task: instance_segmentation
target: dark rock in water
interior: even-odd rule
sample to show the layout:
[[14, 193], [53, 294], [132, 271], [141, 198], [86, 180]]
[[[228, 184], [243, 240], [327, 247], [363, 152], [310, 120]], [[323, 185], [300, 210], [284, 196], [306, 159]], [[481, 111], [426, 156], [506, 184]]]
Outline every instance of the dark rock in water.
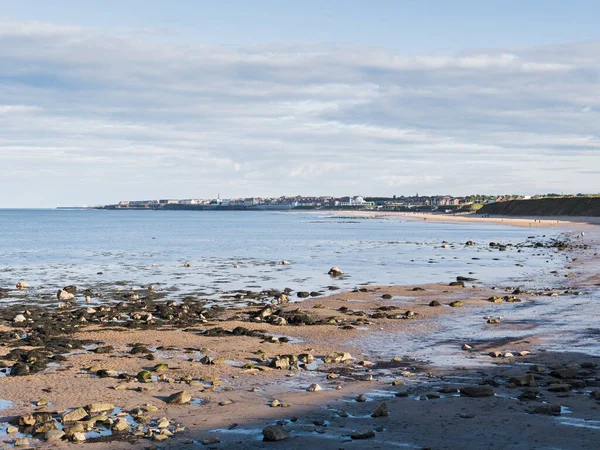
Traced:
[[465, 245], [468, 246], [473, 246], [474, 244], [472, 240], [470, 240], [466, 242]]
[[306, 298], [310, 296], [310, 294], [309, 292], [301, 291], [299, 292], [297, 292], [297, 297], [302, 298]]
[[362, 430], [358, 430], [351, 434], [351, 439], [357, 440], [362, 439], [374, 438], [375, 436], [375, 432], [371, 429], [360, 429]]
[[392, 295], [388, 294], [384, 294], [383, 293], [382, 298], [388, 300], [386, 299], [391, 299], [392, 297]]
[[371, 415], [371, 417], [375, 418], [380, 417], [387, 417], [389, 414], [388, 407], [386, 403], [384, 402], [385, 403], [381, 403]]
[[464, 282], [472, 282], [477, 280], [474, 278], [461, 276], [457, 276], [456, 278], [457, 282], [463, 281]]
[[568, 392], [572, 390], [572, 386], [568, 384], [550, 384], [547, 388], [549, 392]]
[[523, 401], [528, 400], [537, 400], [538, 396], [538, 391], [536, 390], [524, 390], [518, 397], [518, 399]]
[[337, 267], [334, 266], [328, 271], [328, 275], [335, 277], [339, 276], [343, 274], [342, 270]]
[[153, 352], [143, 345], [139, 344], [134, 344], [133, 348], [131, 349], [130, 354], [134, 355], [137, 354], [148, 354]]
[[415, 292], [421, 291], [425, 291], [425, 289], [421, 287], [415, 287], [411, 290]]
[[573, 368], [565, 368], [561, 369], [555, 370], [551, 372], [550, 373], [551, 376], [556, 378], [565, 379], [573, 378], [575, 377], [577, 373], [577, 369]]
[[449, 286], [456, 287], [465, 287], [465, 285], [464, 281], [457, 281], [449, 283]]
[[441, 303], [439, 301], [435, 300], [434, 300], [429, 303], [430, 308], [431, 307], [436, 307], [441, 306]]
[[515, 385], [516, 386], [524, 386], [535, 387], [537, 386], [537, 382], [533, 374], [527, 374], [529, 375], [511, 377], [508, 382], [511, 383]]
[[310, 296], [313, 297], [317, 297], [321, 295], [321, 293], [315, 291], [311, 291], [313, 292], [310, 292]]
[[367, 401], [367, 397], [363, 394], [362, 394], [357, 397], [354, 399], [358, 402], [365, 402]]
[[30, 374], [30, 369], [28, 365], [22, 362], [16, 362], [11, 368], [10, 375], [13, 376], [25, 376]]
[[557, 404], [544, 404], [536, 407], [532, 412], [533, 414], [554, 415], [560, 415], [562, 409], [561, 405]]
[[290, 435], [282, 426], [278, 425], [272, 425], [264, 428], [262, 431], [264, 437], [264, 441], [278, 441], [286, 439], [290, 437]]
[[63, 291], [65, 291], [68, 293], [75, 295], [77, 292], [77, 287], [73, 285], [71, 285], [63, 287]]
[[491, 387], [487, 386], [465, 386], [460, 389], [460, 394], [464, 396], [471, 397], [487, 397], [494, 396], [494, 393]]

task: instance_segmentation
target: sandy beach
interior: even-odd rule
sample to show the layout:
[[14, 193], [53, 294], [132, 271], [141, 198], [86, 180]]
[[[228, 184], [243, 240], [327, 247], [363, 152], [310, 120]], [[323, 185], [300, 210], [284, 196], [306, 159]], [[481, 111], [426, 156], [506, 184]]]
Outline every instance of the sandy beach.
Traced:
[[[72, 448], [72, 440], [85, 440], [86, 448], [225, 448], [229, 449], [372, 448], [495, 449], [594, 448], [600, 436], [600, 421], [597, 410], [600, 397], [599, 358], [597, 348], [565, 344], [577, 327], [559, 328], [560, 308], [582, 308], [598, 286], [597, 228], [560, 219], [557, 223], [543, 220], [538, 226], [585, 227], [586, 237], [571, 231], [563, 249], [557, 250], [556, 243], [540, 248], [539, 252], [561, 252], [566, 263], [553, 284], [525, 290], [509, 285], [491, 285], [462, 273], [452, 285], [368, 286], [300, 300], [293, 294], [274, 294], [273, 303], [225, 308], [205, 307], [189, 302], [162, 302], [156, 290], [139, 291], [127, 302], [110, 306], [85, 306], [44, 307], [25, 311], [16, 304], [2, 308], [0, 359], [6, 367], [27, 366], [27, 376], [0, 376], [0, 445], [45, 448]], [[400, 214], [410, 220], [491, 221], [472, 217]], [[493, 219], [495, 223], [528, 227], [529, 219]], [[398, 351], [397, 342], [414, 342], [414, 355]], [[185, 391], [183, 404], [173, 403], [169, 397]], [[583, 336], [593, 341], [598, 330], [590, 327]], [[64, 416], [75, 411], [82, 416], [70, 422]], [[548, 316], [535, 318], [534, 307]]]

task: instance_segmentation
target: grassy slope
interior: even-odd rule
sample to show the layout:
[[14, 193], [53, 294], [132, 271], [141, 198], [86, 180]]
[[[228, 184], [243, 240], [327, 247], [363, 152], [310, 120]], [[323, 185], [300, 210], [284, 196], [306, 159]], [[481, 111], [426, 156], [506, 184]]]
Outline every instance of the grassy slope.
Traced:
[[530, 216], [600, 216], [600, 197], [574, 197], [572, 198], [549, 198], [530, 200], [518, 200], [488, 204], [484, 205], [478, 212], [480, 214]]

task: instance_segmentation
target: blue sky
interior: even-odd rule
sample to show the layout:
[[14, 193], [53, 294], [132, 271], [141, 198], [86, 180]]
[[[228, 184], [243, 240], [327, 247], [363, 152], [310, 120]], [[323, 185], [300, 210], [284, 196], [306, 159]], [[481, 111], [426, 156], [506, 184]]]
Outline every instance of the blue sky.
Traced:
[[169, 197], [255, 196], [307, 194], [361, 195], [419, 193], [595, 192], [600, 171], [600, 61], [599, 2], [587, 1], [326, 1], [283, 2], [279, 1], [50, 1], [0, 2], [0, 165], [12, 168], [0, 178], [0, 190], [12, 193], [1, 198], [0, 207], [74, 205], [108, 203], [125, 199]]

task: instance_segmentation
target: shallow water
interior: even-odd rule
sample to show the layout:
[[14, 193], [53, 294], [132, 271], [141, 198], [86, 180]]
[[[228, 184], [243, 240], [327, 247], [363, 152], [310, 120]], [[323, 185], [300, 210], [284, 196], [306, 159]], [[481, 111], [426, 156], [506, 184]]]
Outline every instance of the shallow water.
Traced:
[[[182, 298], [187, 295], [216, 299], [224, 293], [240, 289], [256, 291], [270, 288], [330, 292], [326, 287], [332, 285], [346, 290], [365, 284], [395, 285], [453, 281], [456, 276], [472, 273], [475, 278], [491, 281], [510, 278], [524, 283], [560, 266], [562, 256], [537, 249], [524, 249], [522, 253], [510, 247], [505, 253], [488, 248], [488, 242], [521, 243], [531, 236], [538, 240], [559, 234], [556, 230], [521, 228], [490, 224], [449, 224], [379, 218], [356, 218], [352, 220], [335, 215], [306, 213], [250, 212], [128, 211], [0, 210], [0, 287], [13, 288], [18, 280], [25, 280], [32, 288], [19, 294], [22, 302], [36, 293], [55, 295], [57, 289], [69, 284], [84, 288], [120, 285], [123, 290], [152, 284], [172, 298]], [[336, 264], [346, 273], [338, 278], [331, 278], [325, 273]], [[471, 248], [463, 245], [468, 239], [476, 242]], [[292, 265], [280, 265], [281, 260], [289, 260]], [[447, 241], [451, 248], [442, 248], [442, 241]]]

